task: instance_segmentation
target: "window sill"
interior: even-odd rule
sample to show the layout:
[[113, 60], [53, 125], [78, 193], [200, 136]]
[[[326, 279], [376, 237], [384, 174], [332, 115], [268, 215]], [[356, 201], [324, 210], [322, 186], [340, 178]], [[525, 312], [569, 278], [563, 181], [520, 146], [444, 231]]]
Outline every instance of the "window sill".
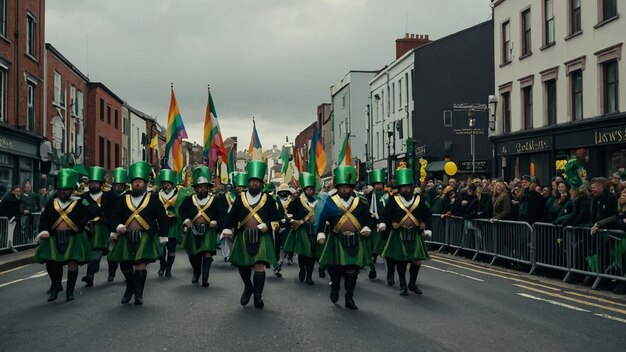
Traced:
[[530, 52], [524, 54], [519, 57], [519, 59], [520, 61], [532, 55], [532, 51], [528, 51]]
[[34, 62], [39, 63], [39, 60], [35, 57], [32, 55], [28, 53], [25, 53], [25, 56], [29, 58], [34, 61]]
[[621, 16], [618, 14], [610, 18], [604, 20], [596, 24], [593, 28], [596, 29], [601, 27], [608, 23], [612, 22], [618, 19]]
[[540, 51], [542, 51], [546, 49], [550, 48], [556, 45], [556, 42], [551, 42], [546, 44], [540, 48]]
[[505, 62], [504, 62], [498, 66], [501, 68], [510, 64], [511, 64], [512, 61], [510, 60]]
[[7, 43], [11, 44], [11, 41], [4, 35], [0, 34], [0, 38], [7, 42]]
[[583, 31], [581, 30], [578, 31], [573, 33], [565, 37], [564, 36], [564, 40], [566, 40], [566, 41], [571, 39], [580, 35], [582, 35]]

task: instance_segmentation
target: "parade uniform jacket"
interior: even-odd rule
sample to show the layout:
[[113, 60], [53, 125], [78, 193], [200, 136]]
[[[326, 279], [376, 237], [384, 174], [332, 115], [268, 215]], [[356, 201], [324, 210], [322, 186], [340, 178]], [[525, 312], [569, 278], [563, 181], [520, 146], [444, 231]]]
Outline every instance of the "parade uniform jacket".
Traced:
[[[204, 219], [205, 227], [203, 233], [199, 233], [194, 229], [188, 229], [181, 245], [186, 250], [189, 255], [193, 255], [208, 252], [212, 254], [216, 253], [218, 245], [217, 235], [221, 232], [228, 206], [227, 202], [223, 194], [208, 194], [206, 203], [202, 206], [195, 194], [185, 198], [180, 205], [179, 212], [180, 216], [183, 221], [190, 220], [192, 225], [200, 219]], [[209, 226], [211, 221], [217, 221], [217, 227], [213, 228]]]
[[[413, 200], [410, 204], [406, 205], [402, 202], [402, 195], [397, 195], [391, 198], [383, 211], [382, 219], [385, 224], [386, 229], [390, 234], [382, 254], [382, 256], [391, 258], [398, 261], [408, 261], [429, 259], [428, 251], [423, 236], [423, 229], [427, 229], [431, 227], [431, 213], [426, 201], [420, 194], [413, 195]], [[415, 223], [408, 226], [410, 222]]]
[[293, 199], [289, 204], [287, 211], [292, 221], [296, 221], [296, 226], [292, 225], [284, 245], [285, 252], [290, 253], [296, 253], [303, 256], [312, 257], [319, 259], [322, 253], [324, 246], [317, 243], [317, 235], [314, 230], [314, 210], [315, 204], [310, 204], [305, 194], [301, 194], [298, 198]]
[[[374, 190], [366, 195], [366, 198], [370, 206], [370, 211], [375, 222], [377, 223], [382, 221], [382, 213], [386, 205], [389, 201], [389, 194], [384, 191], [377, 192]], [[377, 228], [372, 228], [372, 235], [365, 241], [369, 241], [370, 249], [373, 255], [379, 255], [383, 250], [388, 238], [388, 231], [379, 232]], [[371, 202], [376, 192], [375, 205]]]
[[154, 192], [154, 195], [157, 196], [163, 207], [167, 216], [169, 225], [169, 230], [165, 232], [161, 230], [160, 234], [169, 238], [174, 238], [179, 239], [181, 236], [181, 228], [182, 224], [179, 218], [177, 210], [176, 205], [178, 201], [178, 197], [180, 196], [178, 188], [174, 188], [171, 195], [169, 199], [164, 196], [163, 192]]
[[[58, 198], [51, 199], [46, 206], [40, 217], [39, 228], [40, 234], [47, 232], [51, 237], [42, 240], [34, 256], [34, 261], [40, 263], [48, 261], [65, 263], [70, 261], [74, 261], [80, 263], [84, 263], [93, 259], [93, 254], [92, 249], [84, 229], [87, 222], [90, 218], [90, 214], [86, 206], [80, 198], [73, 197], [68, 200], [65, 209]], [[56, 228], [61, 222], [65, 222], [71, 230], [61, 234], [57, 233]]]
[[89, 220], [93, 223], [89, 228], [88, 238], [92, 244], [93, 249], [108, 252], [109, 236], [110, 218], [118, 198], [110, 191], [103, 191], [100, 197], [95, 201], [89, 192], [83, 193], [81, 197], [86, 204], [90, 216]]
[[[259, 196], [259, 200], [254, 204], [249, 204], [247, 197], [248, 192], [242, 192], [235, 200], [226, 217], [224, 223], [224, 229], [234, 229], [234, 240], [229, 261], [235, 265], [240, 266], [249, 266], [260, 263], [275, 265], [277, 260], [274, 249], [272, 233], [278, 230], [278, 223], [282, 217], [279, 212], [274, 198], [267, 193], [261, 192]], [[265, 224], [269, 229], [264, 233], [259, 231], [257, 236], [249, 237], [245, 232], [246, 223], [252, 223]]]

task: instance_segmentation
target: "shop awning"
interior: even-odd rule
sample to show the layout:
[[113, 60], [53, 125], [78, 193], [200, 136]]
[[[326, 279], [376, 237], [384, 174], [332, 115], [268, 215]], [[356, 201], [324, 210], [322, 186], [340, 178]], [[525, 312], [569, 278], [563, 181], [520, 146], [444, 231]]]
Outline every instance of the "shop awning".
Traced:
[[426, 169], [427, 172], [442, 172], [444, 169], [445, 163], [447, 162], [443, 161], [431, 161], [433, 162], [428, 162]]

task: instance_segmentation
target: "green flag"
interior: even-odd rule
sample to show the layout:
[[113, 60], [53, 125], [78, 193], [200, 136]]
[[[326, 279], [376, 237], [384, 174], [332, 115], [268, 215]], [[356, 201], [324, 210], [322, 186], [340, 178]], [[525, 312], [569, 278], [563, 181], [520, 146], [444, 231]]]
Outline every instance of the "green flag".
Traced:
[[281, 171], [282, 175], [285, 175], [287, 171], [289, 164], [289, 151], [287, 147], [283, 147], [281, 153], [280, 157], [281, 163], [282, 164]]

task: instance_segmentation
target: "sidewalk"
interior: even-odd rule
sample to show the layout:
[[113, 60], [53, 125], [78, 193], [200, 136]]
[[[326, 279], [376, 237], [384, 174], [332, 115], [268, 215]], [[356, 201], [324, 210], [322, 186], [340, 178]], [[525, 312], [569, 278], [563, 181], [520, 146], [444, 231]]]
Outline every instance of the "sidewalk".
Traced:
[[33, 263], [32, 259], [35, 252], [36, 248], [30, 248], [16, 253], [12, 253], [0, 255], [0, 272], [18, 267], [24, 265], [28, 264]]

